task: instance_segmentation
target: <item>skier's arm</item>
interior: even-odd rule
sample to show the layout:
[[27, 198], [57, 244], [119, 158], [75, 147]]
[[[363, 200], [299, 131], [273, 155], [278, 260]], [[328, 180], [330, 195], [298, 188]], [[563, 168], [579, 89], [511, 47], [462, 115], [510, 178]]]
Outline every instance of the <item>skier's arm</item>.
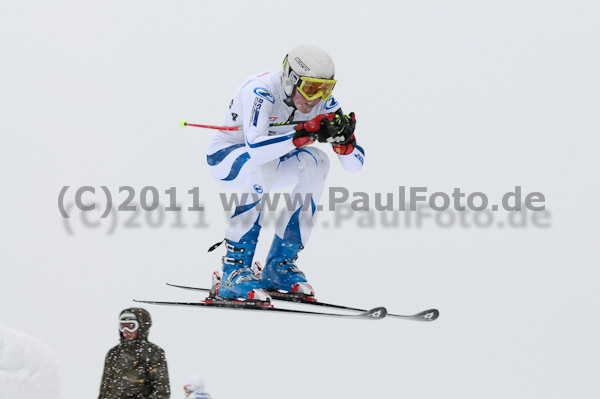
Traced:
[[346, 116], [340, 108], [336, 112], [336, 122], [340, 136], [340, 144], [333, 144], [333, 148], [344, 168], [351, 172], [357, 172], [362, 169], [364, 163], [365, 155], [364, 149], [357, 144], [355, 132], [356, 121], [355, 114], [352, 112]]
[[266, 97], [260, 96], [255, 92], [257, 87], [252, 81], [242, 89], [241, 96], [244, 117], [242, 121], [245, 135], [246, 144], [250, 157], [259, 164], [263, 164], [276, 159], [288, 153], [296, 148], [292, 141], [294, 134], [293, 130], [288, 134], [273, 136], [269, 136], [269, 118], [274, 111], [275, 105]]
[[359, 145], [355, 143], [354, 150], [350, 154], [346, 155], [341, 155], [337, 154], [338, 158], [346, 171], [353, 172], [357, 172], [361, 170], [363, 166], [365, 157], [365, 153], [363, 148]]
[[170, 384], [167, 363], [164, 350], [159, 347], [154, 345], [152, 348], [152, 354], [148, 372], [148, 380], [152, 389], [149, 399], [170, 399]]

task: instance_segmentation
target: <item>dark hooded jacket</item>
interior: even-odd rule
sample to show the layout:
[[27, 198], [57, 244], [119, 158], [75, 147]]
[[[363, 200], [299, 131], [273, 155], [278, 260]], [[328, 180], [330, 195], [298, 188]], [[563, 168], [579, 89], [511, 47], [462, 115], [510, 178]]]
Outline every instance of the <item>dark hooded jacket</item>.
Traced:
[[138, 334], [134, 340], [126, 340], [120, 331], [120, 344], [109, 350], [106, 357], [100, 392], [99, 399], [170, 399], [170, 386], [166, 359], [163, 349], [148, 341], [149, 328], [152, 324], [150, 314], [142, 308], [130, 308], [125, 310], [121, 314], [127, 311], [134, 313], [139, 324]]

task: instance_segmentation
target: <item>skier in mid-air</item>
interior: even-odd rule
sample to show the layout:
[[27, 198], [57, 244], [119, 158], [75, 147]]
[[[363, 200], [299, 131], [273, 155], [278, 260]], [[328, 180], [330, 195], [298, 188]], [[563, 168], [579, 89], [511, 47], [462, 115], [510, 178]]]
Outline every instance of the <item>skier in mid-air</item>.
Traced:
[[[223, 258], [223, 272], [218, 293], [219, 298], [239, 300], [266, 301], [270, 299], [269, 292], [282, 291], [302, 297], [314, 297], [314, 291], [303, 273], [294, 262], [306, 244], [312, 229], [314, 213], [321, 197], [329, 167], [328, 153], [312, 144], [316, 142], [328, 143], [345, 169], [352, 172], [360, 171], [366, 153], [357, 143], [354, 131], [356, 123], [354, 113], [344, 114], [338, 102], [331, 94], [336, 83], [334, 65], [330, 55], [316, 46], [302, 45], [291, 50], [284, 60], [282, 70], [261, 73], [248, 78], [236, 91], [227, 111], [225, 127], [242, 126], [243, 130], [218, 132], [209, 145], [207, 159], [212, 176], [224, 187], [241, 190], [240, 201], [231, 218], [225, 236], [227, 254]], [[277, 221], [275, 235], [260, 278], [252, 271], [252, 262], [261, 227], [262, 200], [271, 190], [292, 185], [291, 199], [297, 200], [295, 209], [284, 209]], [[294, 126], [269, 126], [274, 122], [306, 121]]]

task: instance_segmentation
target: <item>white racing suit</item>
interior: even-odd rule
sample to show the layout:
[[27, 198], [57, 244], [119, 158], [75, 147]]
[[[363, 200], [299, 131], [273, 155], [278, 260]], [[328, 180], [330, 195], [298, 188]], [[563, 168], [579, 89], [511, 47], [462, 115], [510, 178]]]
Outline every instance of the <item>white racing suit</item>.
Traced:
[[[230, 103], [224, 126], [243, 126], [243, 131], [219, 131], [209, 145], [207, 159], [212, 176], [226, 188], [241, 189], [238, 204], [224, 238], [237, 242], [252, 229], [260, 228], [262, 212], [261, 202], [264, 196], [272, 190], [288, 186], [294, 186], [289, 198], [296, 203], [292, 209], [285, 207], [276, 223], [276, 235], [284, 240], [305, 244], [311, 233], [313, 215], [322, 194], [329, 167], [328, 151], [335, 155], [330, 144], [322, 145], [323, 149], [317, 148], [317, 143], [300, 149], [296, 148], [292, 141], [295, 132], [291, 126], [269, 127], [269, 123], [291, 121], [307, 121], [320, 114], [335, 112], [341, 107], [333, 96], [317, 104], [309, 114], [304, 114], [283, 102], [286, 98], [281, 82], [281, 70], [253, 75], [239, 87]], [[335, 154], [345, 169], [352, 172], [360, 171], [366, 154], [360, 146], [356, 145], [354, 151], [347, 155]]]

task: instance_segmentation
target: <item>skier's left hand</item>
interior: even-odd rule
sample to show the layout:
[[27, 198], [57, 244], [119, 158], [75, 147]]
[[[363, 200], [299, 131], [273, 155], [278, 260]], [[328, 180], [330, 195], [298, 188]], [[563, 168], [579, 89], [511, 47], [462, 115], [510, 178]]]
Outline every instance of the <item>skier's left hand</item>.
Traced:
[[352, 153], [356, 145], [356, 139], [354, 133], [356, 122], [354, 111], [347, 115], [344, 115], [340, 108], [336, 114], [335, 124], [338, 130], [338, 135], [333, 146], [335, 152], [340, 155], [347, 155]]
[[349, 113], [351, 114], [345, 115], [340, 108], [335, 114], [335, 118], [334, 123], [337, 129], [338, 133], [334, 138], [333, 143], [345, 144], [351, 141], [352, 136], [353, 136], [356, 124], [356, 120], [354, 112]]
[[351, 154], [354, 150], [356, 143], [355, 135], [352, 135], [350, 139], [347, 143], [338, 145], [333, 145], [333, 148], [336, 153], [340, 155], [346, 155]]

